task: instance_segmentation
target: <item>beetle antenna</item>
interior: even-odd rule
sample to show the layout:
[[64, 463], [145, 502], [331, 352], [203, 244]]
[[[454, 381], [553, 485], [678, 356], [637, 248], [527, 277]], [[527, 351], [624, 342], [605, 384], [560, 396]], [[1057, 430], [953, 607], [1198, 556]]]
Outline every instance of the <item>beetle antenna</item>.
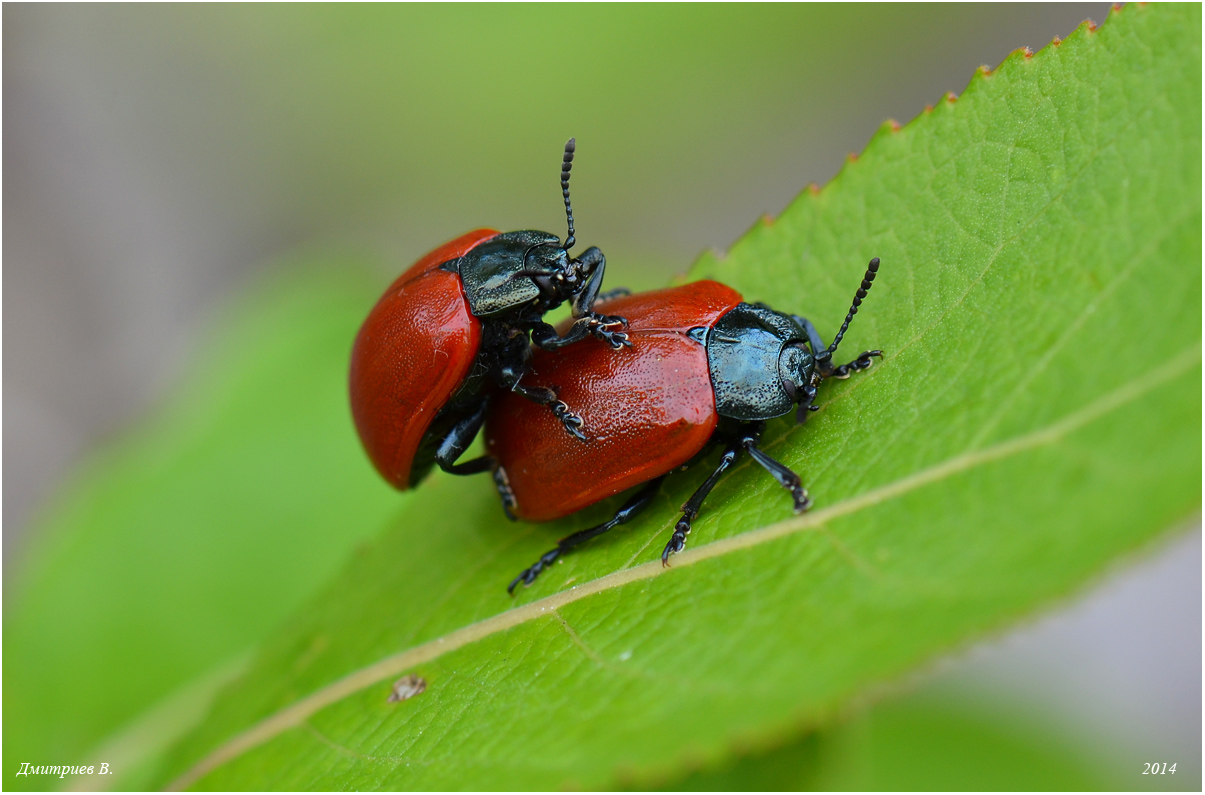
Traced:
[[880, 260], [876, 256], [870, 262], [860, 286], [856, 293], [851, 307], [839, 331], [830, 346], [816, 356], [816, 361], [826, 361], [830, 359], [841, 341], [858, 309], [871, 287], [879, 266]]
[[573, 214], [570, 199], [569, 185], [570, 175], [575, 149], [575, 138], [570, 138], [565, 145], [561, 174], [561, 184], [564, 200], [568, 225], [568, 234], [563, 247], [568, 252], [575, 244], [575, 235]]

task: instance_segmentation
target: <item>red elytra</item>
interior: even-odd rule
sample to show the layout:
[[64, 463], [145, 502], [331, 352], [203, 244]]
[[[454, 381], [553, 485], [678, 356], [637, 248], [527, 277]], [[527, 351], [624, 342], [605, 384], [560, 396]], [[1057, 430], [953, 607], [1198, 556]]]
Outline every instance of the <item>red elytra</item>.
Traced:
[[[487, 447], [505, 469], [516, 500], [515, 515], [534, 522], [559, 518], [670, 471], [686, 463], [707, 445], [719, 421], [705, 347], [686, 335], [691, 328], [708, 327], [743, 300], [735, 290], [716, 282], [704, 280], [673, 288], [617, 298], [604, 304], [606, 312], [627, 317], [631, 356], [611, 356], [601, 345], [583, 344], [552, 353], [536, 350], [524, 385], [557, 388], [559, 398], [575, 408], [589, 432], [588, 456], [579, 442], [564, 433], [550, 412], [511, 393], [496, 394], [486, 424]], [[615, 400], [616, 390], [622, 390], [623, 399]]]
[[374, 306], [356, 338], [352, 352], [350, 372], [350, 397], [354, 421], [367, 453], [380, 474], [399, 490], [409, 488], [412, 461], [435, 415], [465, 381], [481, 343], [481, 322], [471, 312], [460, 275], [437, 267], [462, 256], [500, 233], [490, 229], [477, 229], [447, 243], [424, 256], [398, 278]]

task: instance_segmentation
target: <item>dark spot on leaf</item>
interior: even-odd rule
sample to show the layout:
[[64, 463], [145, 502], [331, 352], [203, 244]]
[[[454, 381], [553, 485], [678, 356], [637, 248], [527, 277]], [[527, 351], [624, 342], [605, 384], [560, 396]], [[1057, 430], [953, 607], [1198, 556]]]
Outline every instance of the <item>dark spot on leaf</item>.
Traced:
[[426, 679], [413, 674], [409, 674], [396, 681], [388, 698], [389, 703], [399, 702], [407, 700], [423, 693], [427, 687]]

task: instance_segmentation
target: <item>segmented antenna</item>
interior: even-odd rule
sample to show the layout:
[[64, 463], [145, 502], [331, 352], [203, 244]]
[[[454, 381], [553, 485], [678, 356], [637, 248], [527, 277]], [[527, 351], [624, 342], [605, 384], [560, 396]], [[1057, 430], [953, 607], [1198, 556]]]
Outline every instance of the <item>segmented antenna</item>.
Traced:
[[565, 205], [568, 224], [568, 234], [563, 247], [568, 252], [575, 244], [575, 234], [573, 214], [570, 200], [569, 185], [570, 175], [575, 149], [575, 138], [570, 138], [565, 146], [561, 174], [561, 183]]
[[870, 262], [860, 286], [856, 293], [851, 307], [839, 331], [830, 346], [815, 358], [819, 361], [825, 361], [830, 359], [841, 341], [858, 309], [871, 287], [879, 266], [880, 260], [876, 256]]

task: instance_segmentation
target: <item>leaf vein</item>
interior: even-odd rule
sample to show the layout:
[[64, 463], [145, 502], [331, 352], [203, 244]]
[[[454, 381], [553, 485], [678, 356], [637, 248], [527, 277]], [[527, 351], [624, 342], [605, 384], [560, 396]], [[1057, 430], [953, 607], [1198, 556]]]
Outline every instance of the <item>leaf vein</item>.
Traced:
[[[862, 511], [971, 469], [1058, 442], [1071, 433], [1135, 401], [1154, 390], [1190, 372], [1201, 360], [1200, 340], [1177, 355], [1048, 426], [991, 447], [958, 455], [937, 465], [863, 493], [829, 507], [681, 552], [672, 571], [804, 531], [822, 527], [826, 522]], [[317, 712], [369, 686], [482, 639], [548, 615], [550, 611], [601, 592], [664, 574], [659, 560], [618, 571], [490, 617], [358, 669], [269, 716], [219, 746], [172, 782], [168, 789], [185, 789], [219, 766], [291, 729], [296, 728]]]

